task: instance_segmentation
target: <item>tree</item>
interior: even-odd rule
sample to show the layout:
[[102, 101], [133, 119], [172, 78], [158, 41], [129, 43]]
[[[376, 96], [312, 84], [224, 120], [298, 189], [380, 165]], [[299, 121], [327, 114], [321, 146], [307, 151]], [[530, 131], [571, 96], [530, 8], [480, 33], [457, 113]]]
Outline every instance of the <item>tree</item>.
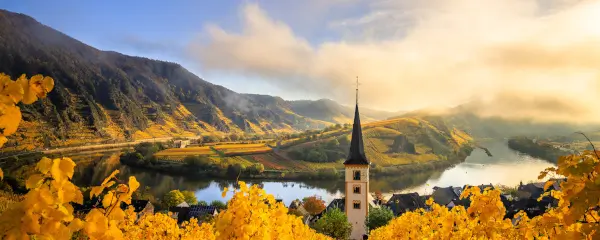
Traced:
[[193, 168], [202, 168], [206, 167], [210, 165], [210, 160], [208, 157], [204, 156], [187, 156], [182, 160], [186, 163], [185, 164]]
[[190, 191], [181, 191], [181, 192], [184, 197], [184, 201], [190, 205], [193, 205], [198, 203], [197, 199], [194, 192]]
[[317, 148], [313, 148], [315, 149], [310, 149], [306, 155], [306, 161], [315, 162], [327, 162], [328, 160], [327, 156], [324, 151], [323, 149]]
[[369, 230], [373, 230], [386, 225], [388, 224], [388, 222], [394, 218], [394, 214], [392, 210], [386, 206], [382, 206], [379, 208], [374, 208], [370, 210], [366, 220], [365, 224]]
[[351, 233], [352, 225], [348, 221], [346, 214], [337, 208], [332, 208], [334, 209], [329, 210], [314, 224], [313, 228], [318, 232], [329, 236], [336, 239], [348, 239]]
[[200, 202], [199, 200], [197, 204], [201, 206], [208, 206], [207, 202], [202, 200]]
[[211, 202], [210, 205], [211, 206], [215, 207], [220, 210], [223, 210], [227, 208], [227, 205], [221, 201], [217, 200], [215, 200]]
[[256, 175], [260, 174], [264, 172], [264, 165], [260, 163], [257, 163], [247, 168], [246, 169], [247, 172], [252, 175]]
[[307, 210], [307, 212], [314, 216], [322, 212], [325, 208], [325, 202], [319, 197], [315, 195], [315, 196], [308, 197], [304, 199], [303, 203], [303, 207]]
[[173, 207], [178, 205], [185, 201], [185, 196], [178, 190], [172, 190], [166, 194], [165, 195], [163, 198], [163, 202], [169, 207]]
[[134, 147], [135, 152], [140, 153], [142, 156], [147, 157], [152, 156], [152, 155], [160, 150], [158, 145], [154, 143], [146, 142], [142, 143], [141, 143], [135, 146]]
[[231, 165], [228, 166], [227, 171], [227, 175], [230, 177], [236, 177], [242, 172], [245, 170], [245, 167], [238, 163]]
[[342, 136], [338, 138], [338, 143], [339, 141], [340, 145], [345, 145], [343, 146], [349, 145], [351, 138], [350, 140], [350, 135], [346, 135]]
[[338, 148], [340, 144], [338, 140], [334, 138], [334, 139], [331, 140], [327, 142], [327, 148], [334, 148], [332, 149]]
[[215, 143], [220, 141], [221, 140], [217, 137], [212, 135], [207, 135], [209, 136], [204, 136], [203, 138], [203, 142], [206, 143]]

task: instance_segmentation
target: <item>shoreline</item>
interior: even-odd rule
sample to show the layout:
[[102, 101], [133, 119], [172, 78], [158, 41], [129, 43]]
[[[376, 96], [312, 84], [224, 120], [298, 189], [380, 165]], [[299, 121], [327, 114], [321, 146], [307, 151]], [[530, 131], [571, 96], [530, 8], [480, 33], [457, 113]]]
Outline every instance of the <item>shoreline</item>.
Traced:
[[[121, 156], [120, 163], [137, 170], [143, 169], [153, 171], [172, 176], [180, 176], [200, 179], [213, 178], [227, 180], [233, 180], [237, 179], [242, 180], [325, 180], [344, 179], [343, 168], [333, 170], [331, 169], [318, 169], [311, 171], [277, 170], [265, 170], [259, 174], [239, 174], [232, 175], [225, 170], [219, 169], [214, 165], [208, 166], [202, 169], [194, 169], [182, 162], [166, 161], [159, 161], [155, 164], [145, 165], [140, 165], [122, 158]], [[463, 162], [471, 154], [474, 149], [472, 146], [463, 146], [458, 152], [447, 157], [447, 160], [438, 160], [421, 163], [381, 167], [376, 166], [370, 169], [370, 174], [372, 178], [380, 178], [392, 175], [414, 173], [430, 171], [444, 168], [449, 168]]]

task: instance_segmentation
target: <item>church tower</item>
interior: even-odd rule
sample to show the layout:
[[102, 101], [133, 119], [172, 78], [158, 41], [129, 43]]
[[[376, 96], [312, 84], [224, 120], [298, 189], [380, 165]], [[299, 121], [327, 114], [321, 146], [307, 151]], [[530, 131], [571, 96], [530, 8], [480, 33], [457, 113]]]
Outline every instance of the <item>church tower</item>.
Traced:
[[353, 127], [349, 153], [347, 160], [344, 162], [345, 170], [345, 211], [349, 221], [352, 225], [352, 231], [350, 239], [362, 239], [366, 232], [365, 220], [368, 214], [369, 206], [368, 200], [369, 188], [369, 162], [366, 157], [364, 150], [358, 105], [358, 81], [357, 83], [357, 97]]

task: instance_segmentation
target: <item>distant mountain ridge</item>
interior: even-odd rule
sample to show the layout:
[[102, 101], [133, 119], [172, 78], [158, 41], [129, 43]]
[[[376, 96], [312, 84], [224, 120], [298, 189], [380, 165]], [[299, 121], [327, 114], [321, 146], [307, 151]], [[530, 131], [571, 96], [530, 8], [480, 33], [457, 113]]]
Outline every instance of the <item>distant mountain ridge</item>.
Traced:
[[[196, 76], [178, 64], [139, 57], [128, 56], [115, 52], [98, 50], [38, 22], [29, 16], [0, 9], [0, 71], [15, 78], [23, 74], [31, 75], [40, 74], [55, 78], [55, 88], [46, 99], [30, 106], [22, 106], [24, 122], [19, 132], [12, 140], [11, 144], [50, 145], [97, 141], [104, 139], [136, 139], [169, 136], [187, 136], [210, 133], [251, 133], [258, 134], [293, 131], [325, 127], [332, 124], [350, 122], [346, 113], [352, 109], [330, 101], [307, 101], [308, 107], [295, 101], [286, 101], [279, 97], [251, 94], [240, 94], [218, 85], [210, 83]], [[380, 112], [368, 119], [380, 119], [386, 113]], [[334, 111], [320, 112], [314, 109], [329, 109]]]

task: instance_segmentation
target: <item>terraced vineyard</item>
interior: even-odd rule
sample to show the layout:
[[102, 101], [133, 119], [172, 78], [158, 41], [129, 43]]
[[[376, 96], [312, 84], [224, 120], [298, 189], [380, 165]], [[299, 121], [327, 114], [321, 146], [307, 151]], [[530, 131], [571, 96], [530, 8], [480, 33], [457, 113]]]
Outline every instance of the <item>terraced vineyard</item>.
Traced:
[[155, 156], [159, 157], [163, 157], [172, 160], [182, 160], [186, 156], [195, 156], [199, 155], [212, 156], [216, 156], [219, 154], [212, 150], [211, 147], [217, 150], [223, 152], [227, 156], [240, 156], [254, 154], [264, 153], [268, 153], [272, 151], [272, 149], [264, 144], [228, 144], [226, 145], [204, 146], [199, 147], [177, 148], [166, 149], [155, 154]]

